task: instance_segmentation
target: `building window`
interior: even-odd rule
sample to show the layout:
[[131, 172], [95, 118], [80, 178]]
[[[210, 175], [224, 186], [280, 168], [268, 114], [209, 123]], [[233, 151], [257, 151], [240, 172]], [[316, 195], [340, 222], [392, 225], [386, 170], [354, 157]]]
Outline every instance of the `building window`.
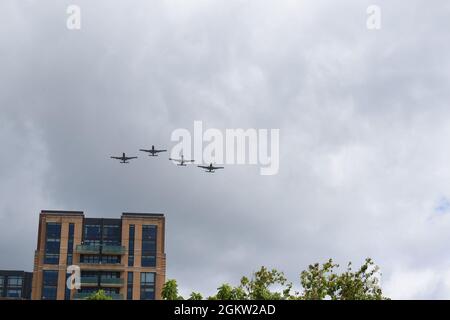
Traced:
[[106, 295], [112, 296], [120, 294], [120, 289], [118, 288], [105, 288], [102, 290], [104, 290]]
[[157, 226], [153, 225], [142, 225], [142, 251], [141, 266], [146, 267], [156, 267], [156, 252]]
[[46, 236], [45, 251], [44, 264], [58, 264], [59, 262], [60, 243], [61, 229], [61, 223], [56, 223], [50, 222], [46, 224]]
[[0, 276], [0, 297], [4, 296], [3, 295], [4, 280], [4, 276]]
[[100, 245], [101, 243], [101, 226], [98, 224], [88, 224], [90, 225], [85, 225], [84, 232], [84, 244], [87, 245]]
[[127, 300], [132, 300], [133, 290], [133, 272], [128, 272], [127, 279]]
[[11, 298], [20, 298], [22, 295], [22, 290], [20, 289], [8, 289], [7, 292], [6, 297]]
[[80, 258], [80, 263], [95, 264], [101, 263], [100, 262], [100, 257], [97, 255], [81, 255]]
[[120, 264], [120, 256], [114, 256], [104, 255], [103, 257], [102, 255], [101, 263], [104, 264]]
[[128, 257], [128, 266], [132, 267], [133, 265], [134, 267], [134, 248], [135, 230], [135, 226], [133, 225], [129, 225], [129, 238]]
[[147, 267], [155, 267], [156, 265], [156, 256], [152, 255], [143, 255], [141, 259], [142, 263], [141, 261], [142, 266]]
[[102, 279], [120, 279], [120, 272], [101, 272], [101, 274], [100, 274]]
[[71, 277], [71, 273], [66, 273], [65, 290], [65, 300], [71, 300], [71, 290], [69, 286], [67, 284], [67, 280]]
[[121, 260], [120, 256], [102, 255], [103, 256], [95, 255], [81, 255], [80, 258], [80, 263], [95, 264], [120, 264]]
[[74, 237], [74, 224], [70, 222], [69, 227], [68, 241], [67, 256], [67, 265], [72, 265], [73, 261], [73, 255]]
[[18, 298], [22, 297], [23, 276], [9, 276], [8, 278], [7, 276], [7, 281], [3, 280], [5, 286], [6, 292], [6, 297], [11, 298]]
[[43, 272], [43, 279], [42, 300], [56, 300], [57, 294], [58, 275], [58, 271], [54, 270], [46, 270], [44, 271]]
[[141, 273], [140, 294], [140, 300], [154, 300], [155, 298], [155, 273], [151, 272], [143, 272]]
[[19, 276], [12, 276], [8, 277], [8, 287], [20, 287], [21, 289], [23, 282], [23, 278]]
[[6, 296], [9, 298], [18, 298], [22, 297], [22, 293], [23, 277], [19, 276], [9, 276], [7, 281]]
[[103, 245], [110, 246], [120, 246], [121, 244], [121, 230], [120, 225], [104, 225], [103, 228], [103, 236], [102, 234]]

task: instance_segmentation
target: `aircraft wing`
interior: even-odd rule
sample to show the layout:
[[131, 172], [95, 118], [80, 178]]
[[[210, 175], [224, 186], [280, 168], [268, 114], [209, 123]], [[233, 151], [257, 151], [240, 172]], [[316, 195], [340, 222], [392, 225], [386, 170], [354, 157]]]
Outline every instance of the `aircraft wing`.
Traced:
[[126, 157], [123, 159], [127, 160], [136, 159], [139, 157]]
[[[177, 162], [181, 162], [180, 163], [184, 160], [178, 159], [169, 158], [169, 160]], [[184, 162], [186, 162], [185, 160]]]
[[146, 152], [151, 152], [152, 150], [143, 149], [139, 149], [139, 151]]
[[199, 166], [197, 167], [209, 170], [211, 168], [208, 166]]
[[122, 157], [119, 157], [111, 156], [111, 160], [112, 159], [122, 160]]
[[168, 150], [154, 150], [155, 153], [165, 152]]
[[224, 167], [212, 167], [211, 169], [213, 170], [220, 169], [224, 169]]

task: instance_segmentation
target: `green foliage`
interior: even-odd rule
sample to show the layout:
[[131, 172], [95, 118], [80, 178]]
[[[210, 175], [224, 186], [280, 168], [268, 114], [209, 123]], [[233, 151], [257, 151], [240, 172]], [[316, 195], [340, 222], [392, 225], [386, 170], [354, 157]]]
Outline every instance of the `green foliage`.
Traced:
[[176, 280], [172, 279], [167, 281], [163, 287], [161, 294], [162, 294], [162, 298], [165, 300], [183, 300], [183, 299], [178, 293], [178, 285]]
[[[247, 300], [279, 300], [286, 299], [289, 297], [292, 284], [288, 283], [283, 273], [275, 269], [269, 270], [266, 267], [262, 266], [260, 270], [253, 273], [251, 280], [244, 276], [241, 280], [240, 287], [244, 293]], [[278, 291], [270, 291], [273, 286], [278, 286]]]
[[203, 296], [199, 293], [195, 292], [192, 292], [189, 299], [187, 300], [203, 300]]
[[340, 266], [334, 263], [331, 259], [321, 266], [317, 263], [308, 267], [308, 270], [302, 272], [300, 278], [302, 286], [304, 290], [303, 295], [298, 298], [309, 300], [321, 300], [325, 299], [340, 300], [375, 300], [386, 299], [382, 294], [382, 290], [379, 284], [379, 280], [377, 276], [379, 269], [369, 257], [362, 266], [356, 271], [352, 271], [351, 263], [349, 263], [345, 272], [341, 274], [337, 274], [334, 270]]
[[[292, 287], [292, 283], [288, 282], [283, 273], [275, 269], [270, 270], [263, 266], [250, 277], [242, 277], [239, 285], [235, 287], [226, 283], [221, 285], [217, 290], [216, 295], [208, 297], [208, 300], [322, 300], [326, 299], [337, 300], [373, 300], [388, 299], [383, 296], [378, 277], [379, 269], [369, 257], [362, 266], [354, 272], [352, 269], [352, 264], [349, 263], [345, 271], [339, 274], [336, 270], [340, 266], [334, 263], [331, 259], [321, 265], [317, 263], [309, 266], [307, 270], [301, 272], [300, 277], [300, 282], [303, 288], [303, 293], [291, 293]], [[164, 286], [162, 293], [163, 299], [168, 300], [178, 300], [183, 299], [178, 293], [178, 287], [175, 280], [168, 280]], [[189, 300], [202, 300], [203, 298], [200, 293], [193, 292], [190, 296]]]
[[300, 277], [301, 284], [304, 290], [303, 295], [299, 298], [309, 300], [322, 300], [329, 296], [333, 298], [337, 287], [337, 280], [338, 276], [334, 273], [334, 269], [339, 266], [333, 263], [331, 259], [324, 263], [321, 267], [318, 262], [308, 267], [308, 270], [302, 271]]
[[104, 290], [98, 290], [98, 291], [93, 293], [85, 299], [88, 300], [112, 300], [112, 297], [107, 295], [106, 294]]
[[238, 287], [234, 288], [231, 285], [227, 284], [223, 284], [223, 285], [219, 287], [216, 295], [212, 297], [209, 297], [209, 300], [244, 300], [246, 299], [246, 295], [242, 288]]

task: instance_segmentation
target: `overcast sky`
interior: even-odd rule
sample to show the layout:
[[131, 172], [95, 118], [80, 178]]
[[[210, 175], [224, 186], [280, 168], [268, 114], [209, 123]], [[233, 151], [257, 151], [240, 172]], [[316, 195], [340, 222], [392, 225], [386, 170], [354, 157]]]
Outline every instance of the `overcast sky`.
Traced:
[[[264, 265], [283, 270], [291, 281], [298, 283], [298, 275], [308, 264], [332, 258], [343, 265], [350, 260], [359, 265], [369, 256], [381, 267], [384, 292], [392, 298], [450, 298], [450, 126], [449, 1], [351, 0], [339, 1], [307, 0], [187, 1], [181, 0], [87, 1], [1, 0], [0, 5], [0, 171], [0, 269], [32, 269], [34, 251], [36, 247], [38, 216], [41, 209], [83, 210], [88, 217], [120, 217], [121, 212], [162, 212], [166, 214], [167, 277], [177, 279], [184, 294], [194, 290], [210, 295], [221, 282], [238, 283], [239, 279]], [[150, 158], [144, 156], [126, 167], [108, 158], [122, 152], [138, 154], [137, 149], [153, 145], [173, 148], [170, 135], [177, 127], [192, 130], [194, 120], [202, 120], [205, 128], [280, 128], [280, 169], [277, 176], [260, 176], [258, 165], [231, 166], [211, 176], [193, 167], [177, 168], [166, 157]], [[366, 29], [368, 5], [377, 3], [382, 11], [382, 30]], [[81, 30], [66, 29], [67, 5], [76, 3], [81, 9]]]

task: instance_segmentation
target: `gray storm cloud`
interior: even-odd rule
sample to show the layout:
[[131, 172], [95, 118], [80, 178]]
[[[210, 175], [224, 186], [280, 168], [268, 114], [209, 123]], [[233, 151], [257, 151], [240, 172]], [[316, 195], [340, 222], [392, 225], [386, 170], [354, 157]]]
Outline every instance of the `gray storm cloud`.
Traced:
[[[373, 1], [348, 0], [342, 1], [188, 1], [25, 1], [3, 0], [0, 4], [0, 143], [3, 156], [0, 160], [0, 268], [31, 270], [36, 243], [38, 214], [41, 209], [84, 210], [88, 216], [118, 217], [122, 211], [164, 212], [167, 216], [167, 241], [168, 277], [178, 279], [184, 294], [192, 290], [212, 293], [221, 282], [235, 282], [261, 265], [283, 269], [292, 281], [298, 281], [298, 273], [310, 263], [333, 257], [344, 265], [349, 259], [357, 264], [370, 255], [381, 267], [386, 294], [394, 298], [449, 298], [450, 290], [449, 256], [448, 251], [450, 217], [445, 210], [435, 210], [441, 200], [450, 197], [450, 154], [449, 63], [450, 43], [448, 39], [450, 4], [446, 1], [377, 1], [382, 11], [382, 29], [376, 32], [366, 29], [367, 8]], [[258, 166], [231, 166], [213, 176], [190, 168], [179, 169], [163, 157], [156, 160], [143, 157], [127, 168], [109, 160], [109, 155], [124, 152], [132, 154], [149, 145], [172, 147], [171, 134], [177, 128], [192, 128], [194, 120], [201, 120], [206, 128], [280, 128], [280, 160], [278, 175], [261, 177]], [[74, 3], [81, 7], [82, 24], [79, 32], [66, 29], [66, 7]]]

